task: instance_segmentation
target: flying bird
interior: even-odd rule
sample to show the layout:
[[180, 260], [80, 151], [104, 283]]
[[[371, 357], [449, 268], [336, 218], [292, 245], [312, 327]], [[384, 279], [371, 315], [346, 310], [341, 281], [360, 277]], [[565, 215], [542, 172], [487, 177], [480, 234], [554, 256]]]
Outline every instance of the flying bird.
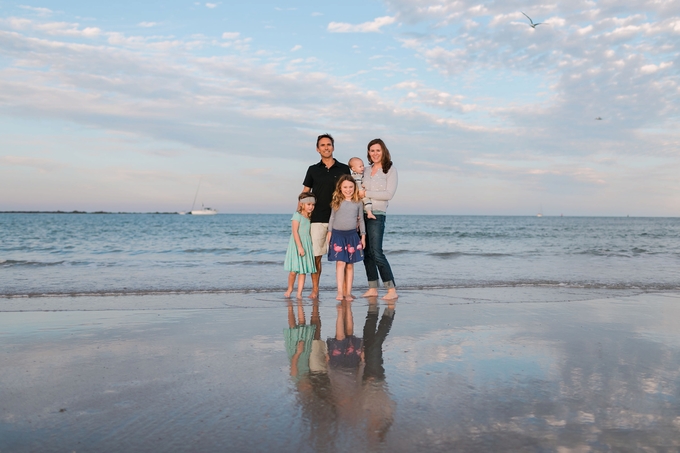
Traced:
[[595, 120], [601, 120], [604, 118], [600, 117], [596, 117]]
[[522, 12], [523, 15], [528, 18], [530, 22], [530, 26], [535, 29], [536, 26], [539, 25], [544, 24], [542, 23], [534, 23], [532, 19], [529, 16]]

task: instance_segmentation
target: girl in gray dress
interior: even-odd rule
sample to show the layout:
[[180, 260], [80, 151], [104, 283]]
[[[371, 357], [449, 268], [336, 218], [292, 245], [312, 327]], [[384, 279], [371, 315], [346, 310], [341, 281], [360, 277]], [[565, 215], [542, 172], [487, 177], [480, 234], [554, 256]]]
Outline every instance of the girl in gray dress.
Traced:
[[328, 226], [327, 240], [328, 244], [328, 261], [336, 261], [336, 280], [338, 288], [337, 300], [347, 299], [351, 300], [355, 297], [351, 294], [354, 272], [354, 263], [363, 260], [363, 251], [365, 247], [365, 225], [363, 215], [363, 206], [360, 200], [356, 183], [350, 175], [343, 175], [338, 179], [331, 203], [331, 214]]

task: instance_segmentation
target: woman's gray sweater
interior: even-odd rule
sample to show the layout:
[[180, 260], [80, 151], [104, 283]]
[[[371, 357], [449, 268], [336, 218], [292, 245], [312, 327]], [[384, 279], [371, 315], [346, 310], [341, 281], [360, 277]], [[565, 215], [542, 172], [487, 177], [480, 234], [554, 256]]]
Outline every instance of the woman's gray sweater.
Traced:
[[363, 184], [366, 192], [365, 196], [371, 199], [373, 204], [373, 211], [386, 212], [388, 205], [388, 201], [392, 199], [397, 188], [398, 182], [398, 176], [396, 168], [392, 166], [386, 175], [380, 168], [373, 177], [371, 174], [372, 168], [367, 168], [364, 173]]

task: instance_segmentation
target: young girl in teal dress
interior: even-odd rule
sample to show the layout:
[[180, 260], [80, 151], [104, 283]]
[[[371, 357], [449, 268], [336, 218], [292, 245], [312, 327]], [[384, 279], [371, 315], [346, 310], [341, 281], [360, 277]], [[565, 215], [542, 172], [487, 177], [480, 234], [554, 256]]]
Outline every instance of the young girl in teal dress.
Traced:
[[288, 279], [288, 287], [284, 297], [288, 298], [291, 295], [296, 278], [298, 282], [297, 289], [297, 298], [301, 298], [305, 280], [305, 275], [315, 273], [316, 270], [310, 231], [311, 228], [310, 217], [315, 205], [316, 199], [313, 194], [306, 192], [298, 195], [298, 209], [291, 219], [292, 227], [292, 233], [289, 242], [284, 264], [284, 269], [290, 272]]

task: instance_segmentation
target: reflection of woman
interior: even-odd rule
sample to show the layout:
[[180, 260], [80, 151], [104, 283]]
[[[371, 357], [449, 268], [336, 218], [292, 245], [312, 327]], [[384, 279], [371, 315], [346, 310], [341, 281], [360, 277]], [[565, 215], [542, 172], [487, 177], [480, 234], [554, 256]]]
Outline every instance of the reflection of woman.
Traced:
[[394, 299], [398, 297], [391, 268], [383, 251], [383, 240], [388, 202], [394, 195], [398, 182], [397, 170], [393, 165], [389, 151], [382, 140], [378, 138], [368, 143], [368, 160], [371, 166], [370, 171], [365, 172], [363, 182], [365, 189], [359, 193], [361, 198], [367, 197], [373, 199], [373, 213], [376, 218], [372, 219], [365, 217], [366, 229], [366, 247], [364, 261], [369, 288], [364, 297], [378, 296], [378, 274], [388, 292], [382, 299]]
[[384, 441], [394, 419], [395, 404], [389, 393], [385, 377], [382, 346], [391, 328], [394, 318], [395, 311], [394, 302], [390, 301], [378, 324], [379, 310], [376, 298], [370, 298], [366, 320], [363, 331], [364, 337], [363, 342], [365, 361], [363, 379], [362, 399], [369, 442], [380, 442]]

